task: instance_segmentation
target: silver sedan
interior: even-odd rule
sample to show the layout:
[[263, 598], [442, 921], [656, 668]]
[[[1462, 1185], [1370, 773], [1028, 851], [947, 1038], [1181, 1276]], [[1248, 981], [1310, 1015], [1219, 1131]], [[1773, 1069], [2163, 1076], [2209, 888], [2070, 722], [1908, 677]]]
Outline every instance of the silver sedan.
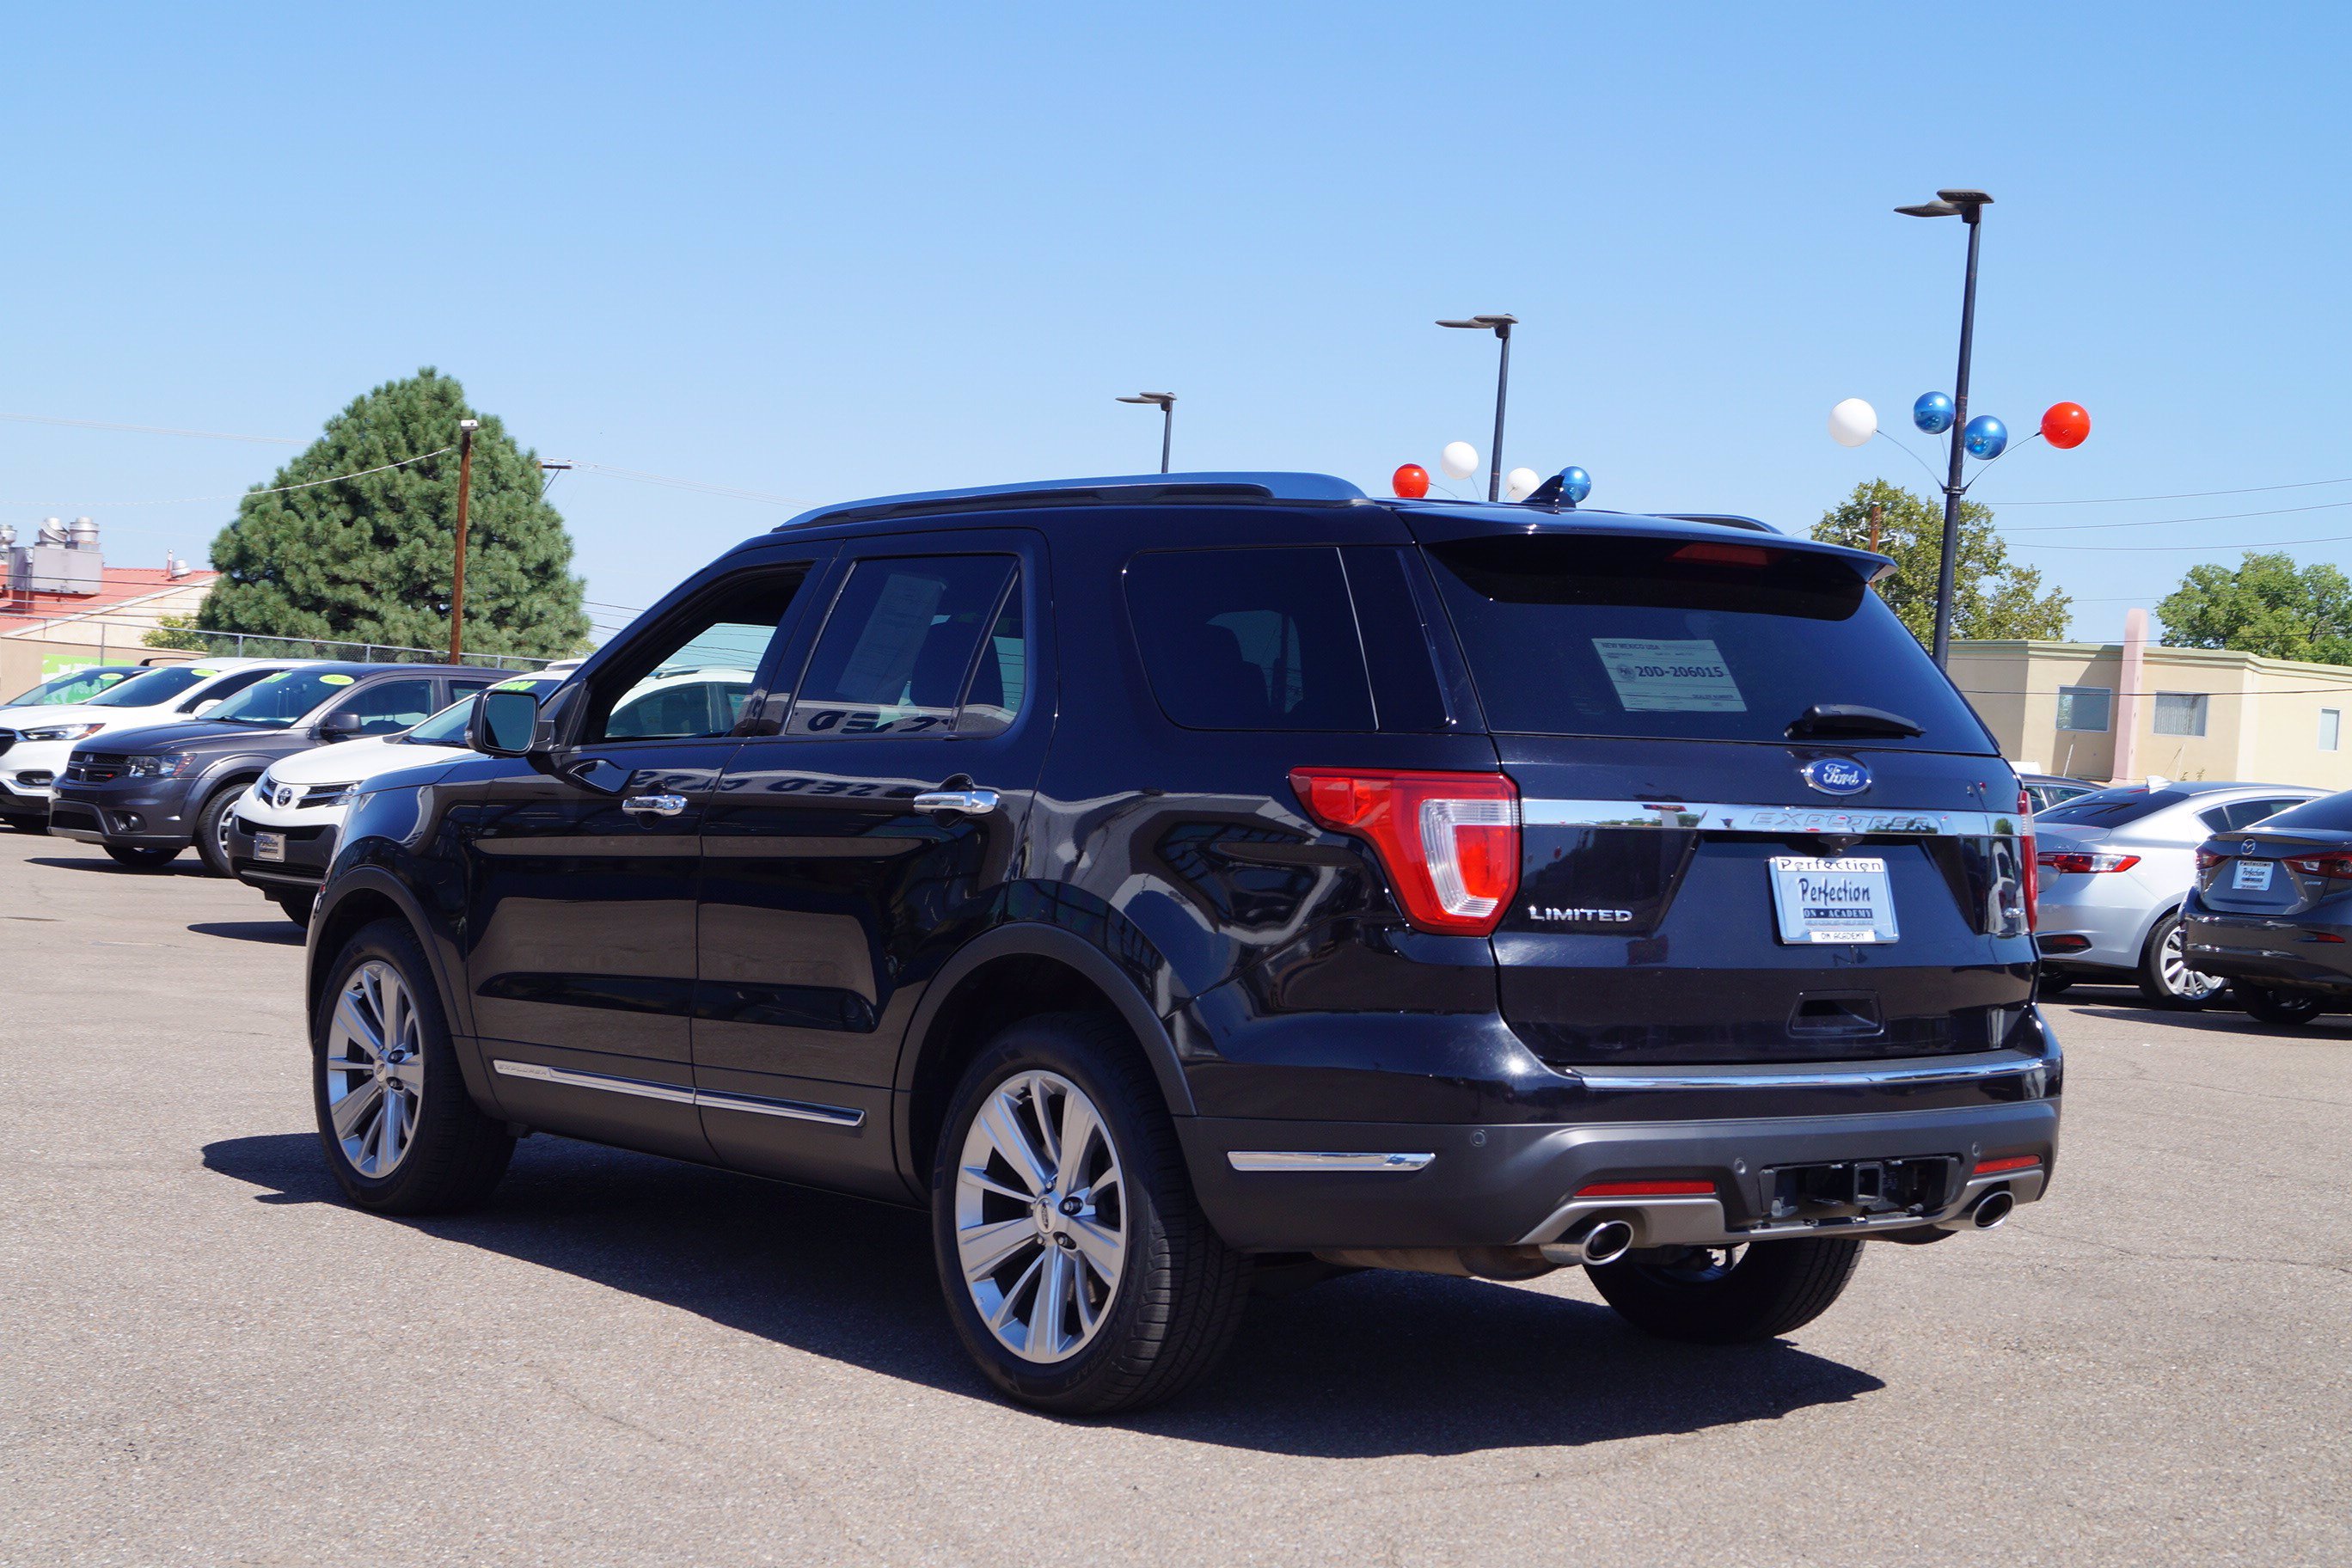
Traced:
[[2148, 1001], [2171, 1007], [2201, 1007], [2222, 989], [2223, 980], [2190, 969], [2185, 961], [2178, 915], [2195, 877], [2194, 849], [2211, 834], [2235, 830], [2326, 793], [2318, 789], [2259, 784], [2197, 782], [2117, 786], [2068, 800], [2035, 816], [2040, 886], [2037, 943], [2042, 958], [2045, 995], [2080, 980], [2136, 982]]

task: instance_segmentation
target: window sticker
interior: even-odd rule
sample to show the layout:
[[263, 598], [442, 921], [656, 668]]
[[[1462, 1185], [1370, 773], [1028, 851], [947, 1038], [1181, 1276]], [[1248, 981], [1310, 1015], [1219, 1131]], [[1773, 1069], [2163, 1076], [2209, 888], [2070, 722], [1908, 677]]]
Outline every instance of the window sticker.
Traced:
[[530, 691], [535, 689], [537, 681], [527, 679], [505, 680], [493, 686], [488, 689], [499, 691]]
[[1625, 711], [1746, 712], [1747, 706], [1716, 642], [1711, 639], [1674, 639], [1593, 638], [1593, 645]]
[[354, 678], [344, 674], [327, 674], [320, 677], [320, 683], [329, 686], [347, 686], [354, 683]]

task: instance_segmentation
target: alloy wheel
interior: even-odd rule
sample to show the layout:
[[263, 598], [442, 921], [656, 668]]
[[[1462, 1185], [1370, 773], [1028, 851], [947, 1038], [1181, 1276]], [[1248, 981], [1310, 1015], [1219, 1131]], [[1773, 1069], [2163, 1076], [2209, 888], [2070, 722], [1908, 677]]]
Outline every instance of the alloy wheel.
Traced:
[[955, 1240], [966, 1286], [982, 1321], [1001, 1345], [1027, 1362], [1043, 1364], [1066, 1360], [1095, 1340], [1118, 1294], [1129, 1240], [1121, 1163], [1107, 1122], [1087, 1094], [1068, 1079], [1049, 1071], [1018, 1072], [988, 1092], [965, 1137], [955, 1180]]
[[2207, 1001], [2219, 992], [2225, 983], [2223, 979], [2189, 968], [2185, 957], [2185, 937], [2181, 927], [2177, 921], [2164, 937], [2159, 952], [2159, 971], [2166, 989], [2172, 994], [2186, 1000]]
[[404, 982], [392, 964], [372, 958], [354, 969], [345, 981], [330, 1025], [325, 1072], [329, 1118], [346, 1160], [360, 1175], [381, 1180], [395, 1170], [410, 1152], [421, 1106], [425, 1058], [420, 1018]]
[[215, 824], [215, 837], [219, 865], [226, 868], [231, 865], [232, 849], [230, 812], [223, 811]]

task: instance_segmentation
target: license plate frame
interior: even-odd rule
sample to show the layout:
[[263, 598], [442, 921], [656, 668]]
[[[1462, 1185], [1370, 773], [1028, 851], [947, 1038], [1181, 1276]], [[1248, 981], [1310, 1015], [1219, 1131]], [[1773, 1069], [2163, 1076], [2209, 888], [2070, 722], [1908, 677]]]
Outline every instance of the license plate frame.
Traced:
[[257, 831], [253, 834], [255, 858], [257, 861], [283, 863], [286, 856], [286, 839], [284, 834], [276, 832]]
[[[2274, 879], [2274, 861], [2242, 858], [2235, 862], [2231, 885], [2231, 891], [2266, 892], [2271, 890]], [[2260, 876], [2250, 875], [2258, 871]]]
[[1900, 935], [1888, 863], [1882, 857], [1835, 857], [1773, 856], [1767, 866], [1780, 941], [1788, 945], [1884, 945], [1897, 942]]

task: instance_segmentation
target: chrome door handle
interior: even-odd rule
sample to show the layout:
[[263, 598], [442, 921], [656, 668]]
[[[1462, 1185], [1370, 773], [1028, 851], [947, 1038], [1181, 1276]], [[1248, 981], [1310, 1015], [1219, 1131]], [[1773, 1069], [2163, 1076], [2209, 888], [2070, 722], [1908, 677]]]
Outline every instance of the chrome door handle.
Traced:
[[671, 794], [629, 796], [622, 801], [621, 809], [630, 814], [674, 816], [680, 814], [688, 804], [686, 796]]
[[910, 803], [917, 811], [941, 813], [951, 812], [976, 815], [987, 814], [997, 809], [1000, 798], [998, 793], [990, 789], [974, 788], [971, 789], [930, 791], [917, 795]]

